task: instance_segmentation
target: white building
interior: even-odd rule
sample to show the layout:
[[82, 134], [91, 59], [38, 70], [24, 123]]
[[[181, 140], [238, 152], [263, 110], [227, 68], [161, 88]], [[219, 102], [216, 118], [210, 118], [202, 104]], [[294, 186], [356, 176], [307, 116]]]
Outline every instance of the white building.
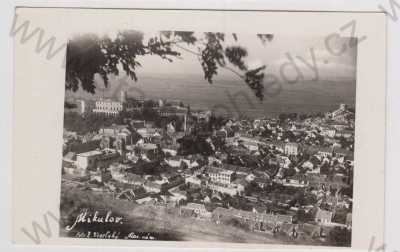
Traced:
[[123, 139], [127, 145], [133, 144], [132, 143], [132, 132], [129, 130], [127, 125], [118, 125], [114, 124], [112, 125], [107, 127], [103, 127], [99, 129], [99, 134], [100, 134], [104, 136], [111, 137], [117, 139]]
[[115, 161], [117, 161], [120, 156], [115, 150], [110, 149], [106, 149], [101, 151], [99, 150], [95, 150], [83, 153], [81, 153], [77, 154], [76, 159], [76, 164], [77, 168], [85, 170], [89, 169], [93, 169], [97, 168], [98, 165], [106, 165], [110, 164]]
[[209, 167], [209, 170], [208, 168], [207, 172], [212, 182], [214, 182], [224, 184], [226, 185], [231, 184], [234, 178], [234, 172], [230, 170], [227, 170], [215, 167]]
[[207, 188], [211, 189], [214, 192], [218, 192], [226, 194], [233, 196], [242, 194], [244, 190], [244, 186], [240, 184], [236, 183], [228, 184], [221, 183], [219, 182], [211, 181], [207, 183]]
[[345, 104], [340, 104], [339, 108], [334, 111], [330, 113], [327, 113], [326, 116], [331, 119], [337, 121], [346, 121], [347, 116], [351, 115], [349, 114], [354, 114], [354, 113], [349, 111], [348, 106]]
[[325, 225], [330, 224], [332, 223], [333, 213], [331, 211], [323, 210], [319, 208], [318, 209], [315, 218], [315, 222], [320, 223], [318, 224]]
[[287, 155], [298, 155], [299, 151], [299, 145], [296, 143], [287, 143], [286, 145], [285, 143], [284, 149], [284, 153]]
[[123, 103], [119, 101], [107, 100], [99, 100], [95, 102], [95, 107], [93, 110], [94, 113], [104, 114], [108, 116], [115, 116], [119, 114], [123, 109]]
[[238, 140], [238, 142], [244, 146], [251, 151], [258, 151], [259, 147], [257, 146], [261, 145], [264, 145], [264, 143], [259, 140], [255, 138], [248, 137], [242, 136], [240, 136]]

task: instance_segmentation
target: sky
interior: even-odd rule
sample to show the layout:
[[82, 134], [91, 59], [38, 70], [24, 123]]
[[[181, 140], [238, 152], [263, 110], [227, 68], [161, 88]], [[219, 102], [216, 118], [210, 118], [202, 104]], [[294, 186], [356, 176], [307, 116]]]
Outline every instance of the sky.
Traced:
[[[245, 47], [248, 51], [248, 56], [245, 61], [249, 68], [265, 65], [267, 66], [265, 73], [276, 75], [282, 78], [296, 77], [297, 71], [292, 66], [284, 66], [285, 63], [290, 62], [290, 57], [293, 58], [296, 65], [303, 75], [305, 79], [313, 79], [317, 70], [321, 79], [332, 80], [354, 80], [356, 77], [356, 62], [357, 52], [356, 47], [352, 47], [348, 46], [350, 40], [346, 38], [337, 39], [332, 37], [326, 45], [326, 37], [293, 37], [286, 35], [280, 35], [274, 34], [273, 40], [264, 44], [259, 40], [255, 34], [237, 34], [238, 40], [236, 43], [231, 34], [226, 34], [225, 45], [239, 45]], [[201, 66], [196, 56], [180, 49], [182, 59], [176, 59], [172, 64], [161, 60], [158, 56], [145, 56], [140, 60], [144, 68], [138, 69], [138, 73], [147, 75], [156, 74], [177, 74], [202, 75], [202, 71]], [[332, 54], [331, 51], [338, 52], [344, 44], [347, 49], [339, 56]], [[196, 47], [185, 45], [186, 48], [196, 51]], [[284, 72], [280, 72], [281, 68], [283, 68]], [[220, 74], [226, 74], [222, 70]], [[309, 63], [311, 65], [307, 65], [304, 61]], [[200, 36], [200, 33], [195, 33]], [[301, 57], [303, 61], [298, 58]]]

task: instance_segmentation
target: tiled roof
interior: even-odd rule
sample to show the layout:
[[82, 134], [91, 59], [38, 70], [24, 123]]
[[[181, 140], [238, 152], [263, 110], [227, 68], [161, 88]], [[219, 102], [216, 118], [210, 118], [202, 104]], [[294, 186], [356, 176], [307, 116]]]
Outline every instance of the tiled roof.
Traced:
[[207, 173], [219, 173], [230, 174], [234, 173], [234, 171], [221, 168], [212, 166], [208, 166], [207, 169]]

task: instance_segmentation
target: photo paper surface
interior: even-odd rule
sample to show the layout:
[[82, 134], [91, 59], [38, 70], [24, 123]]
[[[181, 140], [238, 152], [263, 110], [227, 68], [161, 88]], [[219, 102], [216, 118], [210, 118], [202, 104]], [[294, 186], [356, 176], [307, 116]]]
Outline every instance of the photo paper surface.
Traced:
[[[271, 34], [255, 34], [216, 32], [172, 31], [149, 32], [134, 30], [122, 30], [104, 35], [82, 34], [70, 37], [67, 46], [61, 196], [61, 234], [67, 237], [111, 239], [142, 239], [174, 241], [197, 241], [351, 246], [353, 191], [357, 38], [340, 38], [326, 49], [323, 37], [308, 37], [292, 39]], [[311, 50], [314, 67], [286, 52], [288, 48], [306, 48], [311, 42], [316, 46]], [[348, 50], [339, 56], [331, 54], [334, 46], [339, 46], [350, 45]]]
[[[32, 27], [38, 27], [43, 36], [52, 37], [55, 44], [47, 55], [35, 47], [36, 41], [15, 39], [16, 70], [14, 124], [14, 240], [19, 243], [78, 245], [211, 247], [280, 248], [369, 248], [371, 239], [378, 243], [383, 241], [383, 185], [385, 114], [385, 16], [377, 13], [344, 13], [186, 10], [19, 8], [17, 12], [17, 27], [25, 21]], [[376, 219], [369, 216], [372, 208], [376, 211]]]

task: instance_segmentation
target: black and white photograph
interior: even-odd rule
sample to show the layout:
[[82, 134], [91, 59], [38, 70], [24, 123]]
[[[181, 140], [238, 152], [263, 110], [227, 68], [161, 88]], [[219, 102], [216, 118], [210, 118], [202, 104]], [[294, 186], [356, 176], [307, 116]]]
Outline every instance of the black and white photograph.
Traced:
[[353, 183], [355, 138], [357, 51], [357, 37], [297, 35], [271, 33], [219, 32], [200, 31], [120, 29], [101, 33], [75, 33], [68, 38], [66, 52], [62, 158], [60, 162], [61, 176], [60, 215], [60, 236], [72, 238], [243, 243], [350, 247], [352, 243]]

